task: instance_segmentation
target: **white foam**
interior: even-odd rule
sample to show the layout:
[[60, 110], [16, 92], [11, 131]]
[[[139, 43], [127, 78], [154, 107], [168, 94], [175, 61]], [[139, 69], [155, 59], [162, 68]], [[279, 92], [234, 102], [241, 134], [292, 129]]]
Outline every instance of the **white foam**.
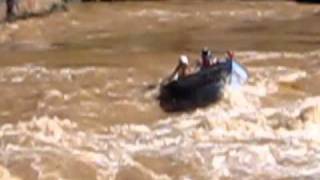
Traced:
[[[110, 126], [103, 134], [90, 130], [71, 120], [45, 116], [41, 117], [35, 117], [29, 121], [2, 125], [0, 129], [0, 136], [3, 143], [0, 147], [1, 159], [15, 162], [25, 158], [33, 162], [32, 167], [44, 177], [52, 172], [44, 168], [46, 164], [43, 160], [46, 155], [62, 158], [68, 157], [72, 161], [81, 162], [97, 170], [97, 179], [112, 179], [123, 167], [128, 166], [136, 167], [142, 172], [155, 179], [172, 178], [167, 175], [158, 173], [134, 159], [135, 155], [146, 155], [160, 157], [170, 157], [173, 162], [194, 163], [195, 171], [199, 171], [200, 175], [206, 179], [214, 178], [251, 176], [265, 178], [293, 178], [305, 175], [316, 177], [319, 166], [318, 156], [309, 152], [319, 150], [320, 138], [319, 125], [308, 121], [305, 126], [291, 130], [285, 128], [273, 129], [268, 122], [269, 118], [278, 113], [290, 120], [297, 118], [303, 109], [319, 104], [320, 100], [318, 96], [293, 100], [285, 104], [281, 104], [277, 107], [265, 107], [261, 100], [278, 92], [278, 82], [293, 82], [308, 75], [305, 71], [281, 67], [249, 68], [252, 78], [247, 85], [236, 91], [227, 89], [225, 99], [214, 106], [165, 118], [149, 125], [140, 125], [126, 124]], [[42, 67], [24, 67], [22, 68], [13, 68], [13, 72], [20, 72], [27, 74], [41, 74], [41, 78], [57, 72], [59, 76], [68, 79], [73, 75], [81, 75], [104, 70], [93, 68], [75, 70], [67, 68], [62, 70], [53, 70]], [[121, 100], [116, 100], [115, 104], [144, 107], [141, 98], [150, 97], [155, 92], [143, 94], [139, 97], [130, 98], [137, 94], [136, 89], [128, 92], [126, 96], [127, 100], [110, 90], [116, 84], [122, 82], [118, 80], [104, 86], [100, 89], [93, 89], [92, 92], [109, 92], [109, 96]], [[69, 99], [80, 94], [85, 96], [91, 93], [87, 89], [77, 92], [66, 94], [57, 89], [50, 89], [44, 92], [44, 100], [52, 98], [62, 98]], [[294, 162], [295, 159], [314, 159], [315, 165], [288, 166], [279, 162], [283, 161]], [[81, 115], [88, 117], [98, 117], [100, 114], [83, 111]], [[82, 104], [83, 107], [94, 107], [98, 104], [87, 102]]]
[[[296, 177], [290, 171], [296, 170], [295, 167], [288, 167], [278, 164], [278, 159], [304, 157], [304, 151], [309, 151], [309, 149], [298, 149], [291, 147], [286, 143], [286, 139], [292, 139], [288, 143], [295, 139], [304, 148], [308, 147], [304, 140], [319, 139], [320, 135], [318, 131], [310, 131], [311, 129], [302, 129], [291, 132], [287, 130], [275, 131], [263, 124], [243, 121], [237, 125], [235, 124], [238, 120], [231, 121], [227, 119], [218, 121], [214, 119], [218, 112], [211, 109], [210, 111], [199, 111], [189, 115], [185, 114], [156, 123], [150, 127], [143, 125], [120, 125], [111, 127], [107, 133], [99, 134], [84, 131], [76, 124], [68, 120], [63, 120], [56, 118], [42, 117], [34, 119], [28, 122], [22, 122], [17, 125], [5, 125], [1, 126], [2, 140], [12, 136], [29, 139], [27, 144], [8, 144], [0, 150], [15, 153], [32, 152], [41, 158], [41, 154], [39, 154], [34, 150], [41, 149], [45, 152], [58, 153], [59, 156], [63, 155], [71, 156], [97, 168], [99, 176], [107, 178], [112, 176], [125, 164], [142, 168], [144, 172], [150, 175], [153, 171], [133, 160], [132, 156], [136, 153], [146, 152], [175, 157], [179, 160], [181, 158], [198, 158], [200, 161], [199, 168], [204, 168], [208, 172], [217, 172], [216, 177], [231, 176], [235, 175], [236, 171], [245, 172], [252, 175], [262, 173], [269, 177]], [[299, 175], [306, 173], [313, 175], [318, 167], [307, 167], [306, 165]], [[203, 120], [203, 115], [212, 123], [209, 127], [199, 129], [199, 125]], [[318, 98], [304, 100], [302, 104], [309, 105], [318, 102]], [[250, 142], [260, 141], [262, 139], [270, 139], [264, 146]], [[235, 106], [234, 109], [229, 110], [230, 118], [236, 118], [240, 114], [234, 114], [230, 111], [236, 111]], [[274, 150], [280, 151], [283, 155], [274, 155]], [[39, 142], [55, 145], [45, 147], [45, 146]], [[37, 165], [42, 168], [43, 164], [40, 160]], [[224, 144], [223, 150], [218, 144], [220, 143]], [[163, 128], [164, 124], [168, 124], [168, 128]], [[208, 148], [212, 151], [201, 151]], [[233, 149], [236, 147], [242, 147], [237, 150]], [[163, 175], [156, 174], [157, 178]], [[23, 155], [28, 158], [28, 153]], [[283, 143], [272, 143], [278, 141]], [[40, 168], [39, 171], [46, 171]], [[242, 113], [252, 113], [243, 111]], [[284, 147], [288, 148], [280, 150]], [[217, 157], [216, 153], [220, 153]], [[45, 174], [50, 172], [42, 172]]]
[[282, 51], [284, 52], [272, 51], [268, 52], [258, 51], [241, 51], [236, 53], [237, 57], [239, 57], [240, 60], [245, 61], [261, 60], [284, 59], [308, 59], [316, 57], [319, 58], [320, 54], [319, 50], [315, 50], [313, 51], [306, 52], [302, 53], [294, 52], [290, 52]]

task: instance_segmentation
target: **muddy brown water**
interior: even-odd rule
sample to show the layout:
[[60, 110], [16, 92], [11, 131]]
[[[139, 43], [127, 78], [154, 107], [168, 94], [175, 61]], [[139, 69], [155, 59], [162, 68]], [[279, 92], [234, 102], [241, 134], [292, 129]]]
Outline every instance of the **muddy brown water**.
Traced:
[[[301, 119], [301, 114], [307, 109], [319, 107], [320, 27], [320, 6], [290, 2], [246, 2], [175, 1], [171, 2], [100, 3], [72, 4], [69, 12], [8, 24], [0, 24], [0, 95], [0, 158], [1, 168], [0, 179], [48, 180], [59, 179], [69, 180], [92, 179], [102, 180], [149, 179], [197, 180], [218, 179], [318, 179], [320, 175], [320, 136], [319, 111], [315, 111], [311, 119]], [[239, 61], [247, 67], [250, 73], [250, 81], [240, 89], [227, 89], [224, 100], [214, 105], [189, 112], [168, 114], [162, 111], [156, 99], [158, 82], [171, 72], [180, 54], [186, 54], [193, 60], [197, 59], [202, 46], [209, 46], [217, 56], [223, 57], [226, 50], [233, 49]]]

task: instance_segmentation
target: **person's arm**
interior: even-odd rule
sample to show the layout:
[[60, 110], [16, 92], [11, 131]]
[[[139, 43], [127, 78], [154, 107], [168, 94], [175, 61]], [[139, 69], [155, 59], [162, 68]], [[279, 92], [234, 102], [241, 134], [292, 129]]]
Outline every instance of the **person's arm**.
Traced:
[[171, 76], [169, 76], [163, 80], [161, 84], [165, 84], [170, 81], [172, 81], [175, 76], [178, 72], [180, 68], [180, 64], [178, 64], [174, 70], [170, 75]]
[[200, 59], [196, 59], [195, 61], [194, 68], [195, 71], [201, 68], [202, 63]]
[[173, 80], [173, 79], [178, 72], [180, 68], [180, 64], [178, 64], [172, 73], [169, 77], [169, 81]]
[[214, 57], [211, 61], [211, 65], [214, 65], [218, 64], [219, 60], [217, 57]]

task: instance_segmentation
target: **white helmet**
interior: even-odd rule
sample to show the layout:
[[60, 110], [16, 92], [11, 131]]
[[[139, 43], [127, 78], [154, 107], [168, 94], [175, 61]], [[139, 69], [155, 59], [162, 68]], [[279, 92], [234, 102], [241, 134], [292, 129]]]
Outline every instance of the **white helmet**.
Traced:
[[179, 62], [184, 65], [189, 65], [189, 61], [187, 56], [185, 55], [181, 55], [179, 59]]

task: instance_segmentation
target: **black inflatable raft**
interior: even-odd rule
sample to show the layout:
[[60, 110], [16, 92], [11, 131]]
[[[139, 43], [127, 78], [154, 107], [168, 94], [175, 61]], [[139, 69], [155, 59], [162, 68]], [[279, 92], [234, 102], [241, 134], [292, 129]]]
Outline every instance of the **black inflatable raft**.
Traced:
[[248, 74], [246, 69], [235, 61], [233, 60], [225, 60], [224, 62], [220, 62], [216, 65], [204, 70], [202, 70], [194, 74], [181, 78], [178, 80], [169, 82], [161, 86], [159, 100], [160, 98], [160, 106], [166, 111], [178, 111], [194, 109], [194, 108], [208, 105], [208, 104], [216, 102], [222, 98], [224, 89], [226, 84], [242, 85], [248, 78]]

